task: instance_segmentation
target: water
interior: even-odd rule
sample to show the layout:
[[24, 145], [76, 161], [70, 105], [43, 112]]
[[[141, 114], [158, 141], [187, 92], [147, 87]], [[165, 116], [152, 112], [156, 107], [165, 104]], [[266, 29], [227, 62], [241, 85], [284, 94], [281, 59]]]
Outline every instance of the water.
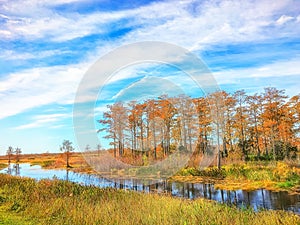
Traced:
[[247, 191], [239, 190], [233, 191], [219, 190], [215, 189], [213, 184], [199, 183], [192, 183], [170, 182], [163, 180], [160, 182], [155, 184], [140, 182], [135, 179], [108, 179], [95, 175], [84, 174], [63, 170], [54, 170], [42, 169], [39, 165], [31, 166], [28, 164], [13, 165], [13, 164], [8, 168], [1, 170], [0, 173], [9, 173], [13, 175], [17, 175], [26, 177], [30, 177], [38, 180], [42, 179], [51, 178], [49, 179], [55, 178], [65, 180], [67, 180], [85, 185], [94, 185], [102, 188], [106, 187], [110, 187], [122, 189], [129, 189], [138, 191], [164, 193], [170, 193], [172, 196], [188, 198], [188, 199], [203, 198], [210, 199], [230, 205], [235, 205], [240, 208], [252, 207], [256, 211], [260, 209], [270, 209], [292, 211], [300, 215], [300, 195], [290, 195], [286, 192], [274, 192], [263, 189], [252, 191]]

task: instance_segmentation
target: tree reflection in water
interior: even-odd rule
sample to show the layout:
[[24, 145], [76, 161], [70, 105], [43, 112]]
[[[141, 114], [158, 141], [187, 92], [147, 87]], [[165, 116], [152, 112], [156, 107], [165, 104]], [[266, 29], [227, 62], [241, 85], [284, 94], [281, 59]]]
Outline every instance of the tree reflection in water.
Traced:
[[69, 170], [47, 170], [43, 169], [39, 166], [30, 166], [30, 164], [11, 164], [5, 169], [0, 171], [0, 173], [7, 173], [13, 175], [31, 177], [38, 180], [40, 179], [51, 178], [55, 177], [59, 179], [67, 180], [85, 185], [92, 185], [105, 188], [108, 187], [122, 189], [127, 189], [145, 192], [166, 193], [173, 196], [181, 197], [190, 199], [205, 198], [213, 200], [230, 205], [235, 205], [240, 208], [249, 207], [253, 208], [256, 211], [260, 209], [281, 209], [295, 212], [300, 215], [300, 195], [290, 195], [286, 192], [274, 192], [263, 189], [252, 191], [237, 190], [233, 191], [215, 189], [213, 184], [201, 183], [190, 183], [170, 182], [167, 180], [161, 180], [157, 183], [154, 183], [148, 180], [140, 180], [132, 178], [124, 179], [109, 179], [95, 175], [75, 173]]

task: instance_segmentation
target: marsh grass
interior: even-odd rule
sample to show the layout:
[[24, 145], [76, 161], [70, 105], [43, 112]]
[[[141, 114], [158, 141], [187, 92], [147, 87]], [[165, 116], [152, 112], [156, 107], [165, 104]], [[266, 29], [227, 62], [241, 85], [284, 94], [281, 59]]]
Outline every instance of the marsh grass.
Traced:
[[3, 163], [0, 163], [0, 169], [3, 169], [7, 167], [7, 164]]
[[[173, 180], [178, 181], [193, 182], [193, 180], [198, 180], [197, 177], [205, 178], [215, 184], [215, 187], [220, 189], [231, 190], [241, 189], [246, 190], [253, 190], [263, 188], [276, 191], [285, 190], [292, 192], [294, 192], [298, 190], [300, 186], [300, 169], [293, 165], [283, 162], [249, 162], [249, 163], [225, 165], [220, 170], [215, 167], [209, 167], [204, 170], [199, 170], [193, 167], [185, 168], [178, 172]], [[190, 179], [182, 179], [187, 176]]]
[[32, 165], [39, 165], [43, 168], [48, 168], [54, 165], [55, 161], [56, 160], [46, 160], [42, 161], [34, 161], [29, 164]]
[[[271, 224], [300, 224], [300, 218], [292, 213], [280, 211], [263, 211], [256, 213], [252, 210], [247, 208], [241, 210], [218, 203], [203, 199], [193, 200], [187, 200], [154, 194], [137, 193], [132, 191], [118, 190], [109, 188], [103, 189], [91, 186], [81, 186], [81, 185], [59, 180], [42, 180], [38, 182], [32, 179], [16, 177], [0, 174], [0, 218], [9, 221], [15, 221], [15, 224], [258, 224], [262, 224], [266, 225]], [[24, 223], [19, 223], [21, 218]]]

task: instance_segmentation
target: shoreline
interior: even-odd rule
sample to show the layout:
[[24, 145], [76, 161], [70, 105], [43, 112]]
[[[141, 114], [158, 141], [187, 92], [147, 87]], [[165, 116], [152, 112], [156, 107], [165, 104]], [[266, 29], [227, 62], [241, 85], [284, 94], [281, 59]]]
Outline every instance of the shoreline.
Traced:
[[[241, 190], [246, 191], [253, 191], [263, 189], [268, 190], [274, 192], [286, 191], [290, 195], [300, 195], [300, 186], [298, 185], [291, 187], [287, 187], [283, 188], [279, 186], [282, 182], [278, 181], [270, 181], [258, 180], [256, 181], [244, 179], [238, 179], [218, 178], [206, 176], [179, 175], [174, 175], [168, 178], [158, 177], [157, 176], [157, 180], [161, 179], [173, 182], [188, 183], [197, 183], [214, 184], [215, 189], [219, 189], [231, 191]], [[91, 168], [84, 168], [76, 167], [66, 168], [65, 166], [59, 167], [47, 166], [43, 166], [43, 162], [35, 162], [31, 163], [27, 161], [24, 161], [19, 164], [27, 163], [32, 166], [37, 165], [41, 166], [42, 169], [49, 170], [65, 170], [67, 169], [75, 173], [83, 174], [96, 175], [104, 177], [108, 179], [116, 179], [121, 177], [123, 179], [139, 179], [139, 177], [126, 174], [118, 173], [100, 173], [95, 171]], [[8, 164], [0, 163], [0, 169], [5, 169]], [[147, 177], [151, 179], [155, 180], [155, 177]]]

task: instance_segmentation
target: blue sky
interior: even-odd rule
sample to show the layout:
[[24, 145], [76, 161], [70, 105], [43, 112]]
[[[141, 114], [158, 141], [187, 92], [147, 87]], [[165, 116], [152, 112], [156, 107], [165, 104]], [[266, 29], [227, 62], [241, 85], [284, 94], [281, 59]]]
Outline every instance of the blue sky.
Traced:
[[[162, 41], [182, 46], [199, 56], [206, 64], [222, 89], [231, 92], [242, 89], [249, 93], [260, 92], [267, 86], [273, 86], [285, 90], [289, 96], [299, 94], [300, 78], [300, 1], [283, 0], [277, 1], [216, 1], [212, 0], [204, 1], [189, 0], [181, 1], [117, 1], [101, 0], [97, 1], [87, 0], [0, 0], [0, 100], [1, 104], [0, 117], [0, 154], [4, 154], [9, 145], [22, 148], [24, 153], [39, 152], [57, 152], [63, 139], [71, 139], [75, 144], [72, 113], [75, 94], [79, 83], [86, 72], [94, 62], [107, 53], [120, 46], [139, 41]], [[103, 88], [96, 106], [96, 120], [107, 104], [112, 102], [127, 90], [140, 95], [140, 83], [152, 84], [149, 79], [154, 76], [173, 81], [190, 95], [198, 94], [186, 76], [179, 71], [165, 65], [132, 66], [119, 71]]]

